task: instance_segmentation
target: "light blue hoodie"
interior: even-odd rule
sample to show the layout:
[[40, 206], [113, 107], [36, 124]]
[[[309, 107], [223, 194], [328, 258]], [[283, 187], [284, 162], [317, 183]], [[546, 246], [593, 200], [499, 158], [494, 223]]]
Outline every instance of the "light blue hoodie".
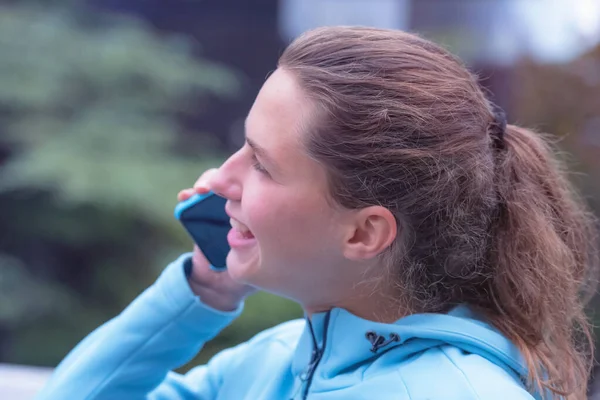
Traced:
[[170, 371], [193, 359], [204, 343], [214, 337], [241, 313], [242, 308], [230, 313], [217, 311], [201, 303], [188, 286], [185, 271], [190, 259], [187, 253], [168, 266], [158, 280], [120, 314], [90, 334], [59, 365], [50, 381], [38, 396], [37, 400], [132, 400], [136, 399], [269, 400], [309, 399], [320, 400], [356, 399], [399, 400], [530, 400], [534, 398], [525, 389], [521, 379], [526, 373], [519, 352], [509, 341], [494, 329], [474, 316], [466, 307], [458, 307], [448, 314], [421, 314], [408, 316], [390, 325], [361, 319], [342, 309], [336, 309], [312, 316], [311, 320], [294, 320], [264, 331], [247, 342], [219, 353], [206, 365], [196, 367], [183, 376]]

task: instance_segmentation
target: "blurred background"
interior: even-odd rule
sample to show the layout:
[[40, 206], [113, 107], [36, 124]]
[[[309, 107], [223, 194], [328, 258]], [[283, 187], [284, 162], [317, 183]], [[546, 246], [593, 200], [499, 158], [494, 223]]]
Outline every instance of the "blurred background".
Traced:
[[[564, 149], [575, 180], [596, 212], [600, 214], [600, 0], [76, 0], [0, 0], [0, 365], [0, 380], [10, 381], [6, 364], [53, 368], [77, 342], [97, 326], [121, 311], [134, 297], [151, 284], [168, 262], [191, 247], [190, 239], [172, 216], [178, 190], [190, 186], [204, 169], [217, 165], [243, 141], [242, 123], [257, 92], [287, 43], [306, 29], [324, 25], [366, 25], [414, 31], [443, 44], [465, 60], [494, 98], [507, 112], [509, 121], [554, 134]], [[245, 314], [204, 349], [193, 363], [205, 362], [214, 352], [244, 340], [266, 327], [303, 315], [297, 305], [264, 293], [249, 299]]]

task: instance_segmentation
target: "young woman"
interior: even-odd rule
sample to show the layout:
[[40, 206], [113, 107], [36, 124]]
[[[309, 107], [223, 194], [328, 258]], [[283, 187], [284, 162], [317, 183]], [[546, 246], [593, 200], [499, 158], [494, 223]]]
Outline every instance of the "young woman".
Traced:
[[[226, 209], [231, 218], [227, 272], [212, 272], [198, 248], [169, 265], [159, 279], [116, 318], [106, 323], [79, 344], [59, 366], [39, 399], [251, 399], [388, 399], [401, 400], [584, 399], [591, 362], [590, 328], [583, 311], [583, 292], [597, 263], [595, 223], [574, 193], [550, 147], [537, 133], [505, 123], [504, 115], [487, 100], [475, 77], [452, 55], [427, 40], [399, 31], [330, 26], [309, 32], [290, 44], [258, 95], [246, 121], [246, 144], [219, 168], [203, 174], [195, 188], [180, 192], [179, 199], [211, 189], [228, 199]], [[241, 313], [244, 298], [258, 288], [298, 301], [307, 318], [282, 324], [216, 356], [183, 376], [170, 371], [189, 361], [203, 345]]]

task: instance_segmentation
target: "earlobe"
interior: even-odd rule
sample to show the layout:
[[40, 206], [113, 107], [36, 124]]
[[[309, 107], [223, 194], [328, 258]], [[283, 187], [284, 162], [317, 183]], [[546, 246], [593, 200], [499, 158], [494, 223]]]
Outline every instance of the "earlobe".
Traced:
[[372, 206], [359, 210], [356, 215], [353, 226], [348, 238], [344, 244], [344, 254], [347, 259], [360, 260], [372, 259], [389, 247], [396, 238], [398, 229], [396, 220], [392, 213], [384, 207], [378, 206]]

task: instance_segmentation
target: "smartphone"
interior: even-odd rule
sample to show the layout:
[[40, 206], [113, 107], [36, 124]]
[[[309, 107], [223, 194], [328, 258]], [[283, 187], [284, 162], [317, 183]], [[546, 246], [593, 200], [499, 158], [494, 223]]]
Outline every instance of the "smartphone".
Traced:
[[231, 228], [229, 216], [225, 213], [225, 207], [226, 199], [211, 192], [204, 194], [196, 194], [188, 199], [179, 203], [175, 208], [175, 218], [179, 220], [210, 263], [211, 269], [218, 271], [222, 271], [226, 269], [226, 258], [230, 248], [227, 239], [227, 235]]

